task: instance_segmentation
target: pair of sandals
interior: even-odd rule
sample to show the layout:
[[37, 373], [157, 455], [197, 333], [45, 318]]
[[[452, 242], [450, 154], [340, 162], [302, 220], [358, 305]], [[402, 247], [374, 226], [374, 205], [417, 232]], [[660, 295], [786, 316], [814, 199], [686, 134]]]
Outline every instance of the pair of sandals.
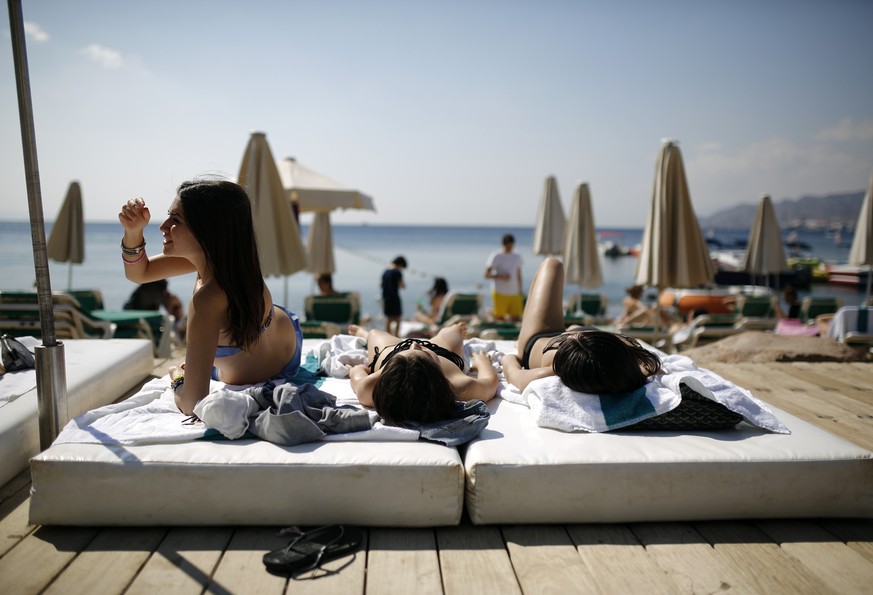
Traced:
[[287, 546], [270, 552], [263, 556], [263, 562], [268, 572], [275, 575], [288, 576], [316, 569], [322, 570], [321, 564], [355, 552], [361, 547], [364, 537], [363, 531], [357, 528], [340, 525], [327, 525], [307, 531], [299, 531]]

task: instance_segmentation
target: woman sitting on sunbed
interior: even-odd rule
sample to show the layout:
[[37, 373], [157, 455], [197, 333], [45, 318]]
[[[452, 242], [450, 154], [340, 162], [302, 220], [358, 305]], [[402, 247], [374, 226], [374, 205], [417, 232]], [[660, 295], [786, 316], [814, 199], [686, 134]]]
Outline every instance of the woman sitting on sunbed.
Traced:
[[366, 339], [370, 365], [358, 365], [350, 368], [351, 386], [359, 401], [366, 406], [374, 407], [387, 425], [398, 425], [409, 421], [427, 423], [452, 418], [455, 401], [489, 400], [496, 394], [498, 377], [488, 357], [480, 352], [473, 355], [471, 368], [477, 372], [477, 377], [468, 376], [464, 371], [463, 342], [466, 335], [466, 323], [461, 322], [442, 329], [429, 341], [421, 339], [402, 339], [381, 330], [366, 330], [356, 325], [349, 325], [349, 333]]
[[172, 376], [176, 404], [183, 413], [191, 415], [197, 402], [209, 393], [211, 378], [235, 385], [251, 384], [266, 381], [278, 376], [289, 378], [300, 368], [302, 335], [296, 315], [274, 303], [262, 276], [252, 219], [251, 203], [244, 189], [236, 183], [220, 180], [183, 182], [169, 208], [168, 217], [160, 226], [163, 237], [162, 254], [146, 256], [143, 231], [150, 219], [150, 211], [141, 197], [129, 200], [118, 215], [125, 232], [121, 244], [126, 278], [140, 284], [196, 271], [197, 275], [188, 311], [186, 355], [182, 373]]
[[522, 390], [533, 380], [558, 375], [567, 387], [580, 392], [594, 394], [620, 394], [632, 391], [646, 383], [649, 377], [659, 372], [662, 366], [657, 355], [643, 348], [635, 339], [622, 335], [577, 325], [565, 327], [563, 301], [564, 272], [562, 262], [549, 256], [539, 266], [530, 288], [518, 340], [518, 351], [521, 356], [511, 355], [504, 356], [502, 363], [505, 376], [510, 383]]

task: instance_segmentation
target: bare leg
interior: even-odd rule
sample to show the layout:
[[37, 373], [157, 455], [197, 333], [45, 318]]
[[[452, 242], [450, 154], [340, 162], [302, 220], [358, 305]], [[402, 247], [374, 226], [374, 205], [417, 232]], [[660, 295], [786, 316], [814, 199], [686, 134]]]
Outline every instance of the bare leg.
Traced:
[[539, 266], [531, 284], [526, 305], [524, 311], [517, 349], [519, 354], [523, 353], [531, 337], [538, 333], [565, 330], [563, 306], [563, 291], [564, 275], [563, 264], [555, 258], [549, 256]]
[[457, 354], [463, 356], [463, 342], [467, 333], [467, 323], [462, 321], [443, 328], [432, 338], [432, 342]]
[[387, 348], [391, 347], [400, 342], [399, 338], [384, 331], [376, 329], [368, 330], [364, 329], [357, 325], [351, 324], [348, 328], [349, 334], [363, 338], [367, 341], [368, 358], [372, 361], [377, 347], [380, 352]]

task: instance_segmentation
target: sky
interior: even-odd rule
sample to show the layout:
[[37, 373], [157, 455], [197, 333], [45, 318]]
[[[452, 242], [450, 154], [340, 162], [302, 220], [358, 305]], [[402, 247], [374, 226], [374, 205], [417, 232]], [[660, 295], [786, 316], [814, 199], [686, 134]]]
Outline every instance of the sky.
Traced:
[[[663, 138], [679, 141], [694, 207], [700, 217], [769, 194], [776, 200], [866, 189], [873, 169], [873, 4], [865, 0], [557, 1], [359, 1], [22, 0], [44, 218], [54, 220], [71, 180], [81, 183], [86, 221], [114, 221], [122, 202], [139, 195], [162, 214], [182, 181], [207, 174], [236, 179], [250, 132], [263, 131], [277, 160], [292, 155], [302, 164], [373, 197], [378, 212], [335, 212], [333, 223], [533, 226], [546, 177], [554, 174], [566, 212], [578, 182], [588, 182], [597, 227], [643, 227], [650, 205], [656, 160]], [[4, 219], [27, 220], [28, 208], [9, 19], [0, 24], [0, 169]]]

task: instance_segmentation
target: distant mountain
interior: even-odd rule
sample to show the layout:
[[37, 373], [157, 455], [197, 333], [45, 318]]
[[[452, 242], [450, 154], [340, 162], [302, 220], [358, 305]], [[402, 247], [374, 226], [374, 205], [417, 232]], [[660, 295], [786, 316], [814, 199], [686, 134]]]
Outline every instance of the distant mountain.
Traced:
[[[864, 195], [864, 191], [847, 193], [833, 194], [822, 196], [805, 196], [795, 199], [784, 199], [773, 203], [780, 225], [783, 229], [798, 228], [815, 230], [820, 229], [854, 229], [860, 210]], [[699, 218], [702, 227], [714, 227], [728, 229], [750, 229], [758, 206], [757, 202], [753, 204], [741, 204], [721, 210], [709, 216]]]

